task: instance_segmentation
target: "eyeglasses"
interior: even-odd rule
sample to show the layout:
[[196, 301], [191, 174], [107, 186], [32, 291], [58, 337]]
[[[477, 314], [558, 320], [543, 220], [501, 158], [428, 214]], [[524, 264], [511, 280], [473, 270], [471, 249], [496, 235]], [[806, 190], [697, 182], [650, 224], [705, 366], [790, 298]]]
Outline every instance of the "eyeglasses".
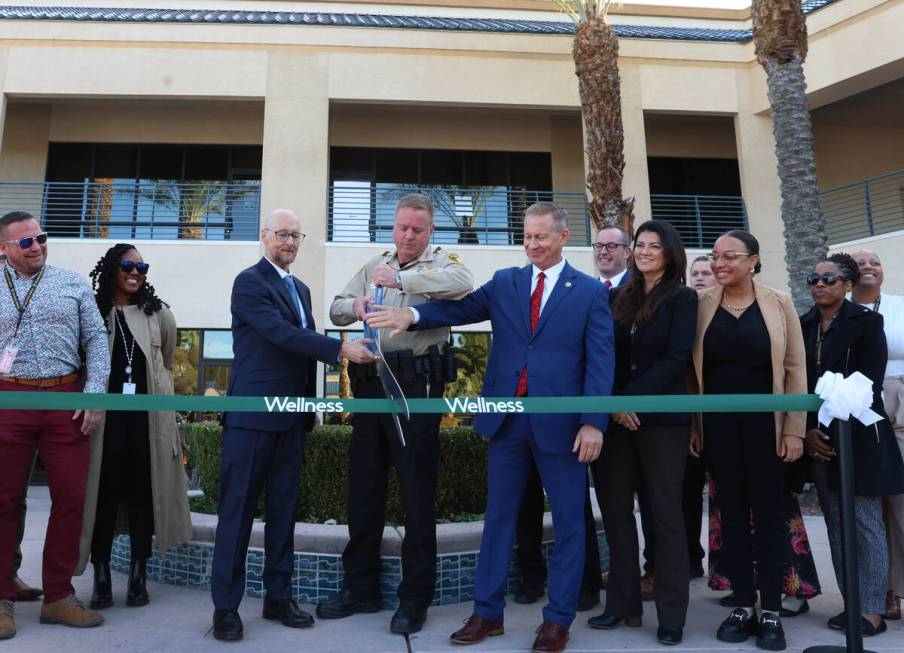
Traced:
[[728, 262], [735, 262], [739, 257], [746, 256], [751, 256], [751, 253], [747, 252], [740, 252], [731, 250], [723, 253], [721, 255], [715, 252], [711, 252], [705, 255], [710, 261], [717, 262], [723, 259]]
[[139, 274], [146, 275], [149, 269], [150, 264], [145, 262], [139, 263], [129, 260], [120, 260], [120, 267], [123, 272], [127, 274], [131, 273], [134, 269]]
[[613, 242], [603, 243], [598, 243], [598, 242], [591, 245], [596, 252], [600, 252], [604, 249], [611, 253], [615, 252], [620, 247], [627, 247], [627, 245], [620, 243]]
[[46, 232], [42, 232], [34, 236], [25, 237], [18, 240], [10, 240], [2, 241], [6, 244], [17, 244], [21, 249], [25, 250], [30, 249], [35, 240], [40, 246], [46, 243], [48, 239], [48, 235]]
[[834, 272], [829, 272], [821, 275], [813, 273], [807, 275], [806, 282], [808, 286], [815, 286], [821, 281], [827, 286], [832, 286], [839, 281], [847, 281], [844, 277]]
[[304, 240], [307, 234], [296, 232], [290, 232], [282, 230], [275, 232], [269, 229], [264, 229], [267, 231], [271, 231], [275, 236], [278, 242], [282, 243], [286, 243], [290, 238], [300, 245]]

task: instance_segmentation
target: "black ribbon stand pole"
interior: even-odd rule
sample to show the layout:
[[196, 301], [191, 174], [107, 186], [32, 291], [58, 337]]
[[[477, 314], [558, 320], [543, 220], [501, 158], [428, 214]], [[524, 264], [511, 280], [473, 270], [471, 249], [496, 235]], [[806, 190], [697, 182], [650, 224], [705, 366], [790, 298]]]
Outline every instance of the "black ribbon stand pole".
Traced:
[[837, 452], [840, 471], [840, 520], [841, 524], [844, 586], [844, 599], [846, 623], [846, 646], [820, 645], [806, 648], [802, 653], [873, 653], [869, 651], [864, 651], [862, 633], [857, 554], [855, 536], [855, 518], [851, 427], [848, 421], [836, 420]]

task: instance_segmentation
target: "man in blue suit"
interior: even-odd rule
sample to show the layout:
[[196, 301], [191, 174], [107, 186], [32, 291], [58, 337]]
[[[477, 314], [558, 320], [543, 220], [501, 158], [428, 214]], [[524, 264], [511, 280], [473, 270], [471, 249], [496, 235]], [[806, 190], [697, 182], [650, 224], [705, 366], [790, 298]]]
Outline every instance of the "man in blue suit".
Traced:
[[[241, 639], [244, 631], [237, 609], [245, 590], [245, 561], [256, 505], [262, 489], [266, 491], [265, 561], [263, 581], [266, 594], [262, 616], [296, 628], [314, 625], [312, 616], [300, 609], [291, 594], [294, 526], [304, 437], [315, 421], [312, 413], [237, 413], [224, 415], [220, 500], [211, 583], [214, 606], [213, 628], [216, 639], [231, 641]], [[234, 281], [231, 302], [234, 359], [228, 391], [228, 395], [316, 397], [316, 361], [335, 363], [343, 356], [361, 364], [374, 360], [364, 341], [347, 343], [316, 333], [308, 287], [288, 272], [303, 239], [298, 218], [291, 211], [279, 209], [267, 215], [260, 236], [266, 255], [255, 265], [241, 272]]]
[[[397, 334], [409, 327], [425, 329], [491, 320], [494, 338], [483, 389], [485, 397], [609, 395], [611, 391], [614, 362], [612, 324], [606, 288], [595, 279], [572, 268], [561, 255], [569, 235], [566, 212], [554, 204], [542, 202], [533, 205], [525, 212], [524, 245], [530, 266], [499, 270], [489, 282], [459, 301], [444, 300], [407, 308], [385, 308], [369, 315], [370, 326], [393, 329]], [[532, 467], [536, 465], [552, 507], [556, 542], [549, 564], [549, 602], [543, 611], [544, 620], [533, 646], [533, 651], [557, 652], [565, 649], [575, 612], [585, 557], [584, 511], [588, 462], [598, 458], [608, 417], [605, 413], [529, 414], [480, 413], [474, 421], [475, 429], [489, 441], [488, 502], [476, 580], [474, 613], [451, 638], [454, 643], [473, 644], [503, 632], [504, 597], [520, 501]]]

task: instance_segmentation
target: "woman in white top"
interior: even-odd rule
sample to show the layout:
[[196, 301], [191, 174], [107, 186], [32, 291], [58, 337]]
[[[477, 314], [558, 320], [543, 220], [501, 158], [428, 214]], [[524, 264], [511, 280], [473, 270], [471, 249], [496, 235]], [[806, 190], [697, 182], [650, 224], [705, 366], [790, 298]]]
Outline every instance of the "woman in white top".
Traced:
[[[904, 296], [886, 294], [881, 290], [884, 276], [881, 260], [875, 252], [868, 250], [861, 250], [852, 255], [860, 270], [860, 281], [852, 293], [852, 301], [878, 312], [883, 316], [888, 350], [888, 361], [885, 374], [883, 398], [886, 410], [895, 432], [898, 444], [904, 455]], [[904, 495], [887, 496], [886, 513], [886, 526], [889, 543], [889, 590], [886, 603], [886, 619], [901, 619], [900, 597], [904, 595]]]

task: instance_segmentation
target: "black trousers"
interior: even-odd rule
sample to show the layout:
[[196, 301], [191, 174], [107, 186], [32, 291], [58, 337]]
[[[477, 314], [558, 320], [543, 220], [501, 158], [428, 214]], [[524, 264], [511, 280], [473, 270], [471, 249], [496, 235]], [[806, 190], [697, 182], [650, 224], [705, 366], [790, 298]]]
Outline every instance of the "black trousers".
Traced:
[[686, 455], [685, 477], [683, 491], [683, 509], [689, 562], [691, 569], [695, 570], [702, 566], [705, 553], [700, 541], [703, 516], [703, 491], [706, 481], [706, 467], [702, 457], [698, 458]]
[[[542, 587], [547, 579], [547, 566], [542, 554], [544, 503], [543, 485], [535, 465], [529, 476], [519, 511], [516, 533], [518, 563], [521, 570], [522, 584], [528, 587]], [[580, 594], [599, 593], [601, 584], [601, 568], [596, 529], [588, 487], [584, 510], [585, 532], [585, 560]]]
[[[758, 584], [762, 609], [778, 612], [781, 606], [787, 532], [784, 517], [785, 463], [777, 456], [774, 417], [773, 413], [706, 413], [703, 418], [707, 466], [718, 490], [722, 528], [722, 560], [724, 570], [740, 606], [754, 606]], [[755, 533], [751, 533], [751, 515]], [[757, 566], [755, 582], [754, 560]]]
[[[440, 414], [411, 414], [409, 420], [400, 417], [407, 445], [401, 447], [390, 414], [355, 414], [349, 455], [349, 541], [344, 551], [345, 588], [364, 599], [377, 600], [380, 596], [380, 548], [385, 522], [385, 511], [389, 465], [396, 467], [405, 511], [405, 535], [402, 546], [402, 580], [397, 591], [400, 601], [426, 608], [431, 604], [434, 593], [436, 557], [435, 503], [439, 449]], [[384, 398], [384, 392], [378, 377], [353, 382], [353, 393], [356, 398]], [[426, 398], [428, 389], [425, 379], [407, 381], [398, 379], [407, 398]], [[442, 397], [444, 384], [430, 384], [429, 397]]]
[[150, 557], [154, 527], [148, 420], [147, 413], [131, 412], [109, 412], [105, 424], [102, 459], [98, 491], [96, 516], [92, 540], [91, 559], [93, 563], [105, 563], [110, 561], [112, 546], [120, 504], [125, 501], [127, 509], [132, 560], [145, 560]]
[[610, 570], [608, 583], [606, 612], [619, 617], [634, 617], [643, 613], [640, 585], [638, 539], [633, 507], [635, 490], [642, 481], [649, 502], [655, 539], [656, 579], [654, 595], [660, 627], [684, 627], [689, 597], [689, 569], [682, 504], [686, 454], [690, 438], [690, 426], [642, 427], [633, 433], [613, 423], [605, 439], [601, 456], [592, 467], [599, 500], [602, 508], [610, 549]]

